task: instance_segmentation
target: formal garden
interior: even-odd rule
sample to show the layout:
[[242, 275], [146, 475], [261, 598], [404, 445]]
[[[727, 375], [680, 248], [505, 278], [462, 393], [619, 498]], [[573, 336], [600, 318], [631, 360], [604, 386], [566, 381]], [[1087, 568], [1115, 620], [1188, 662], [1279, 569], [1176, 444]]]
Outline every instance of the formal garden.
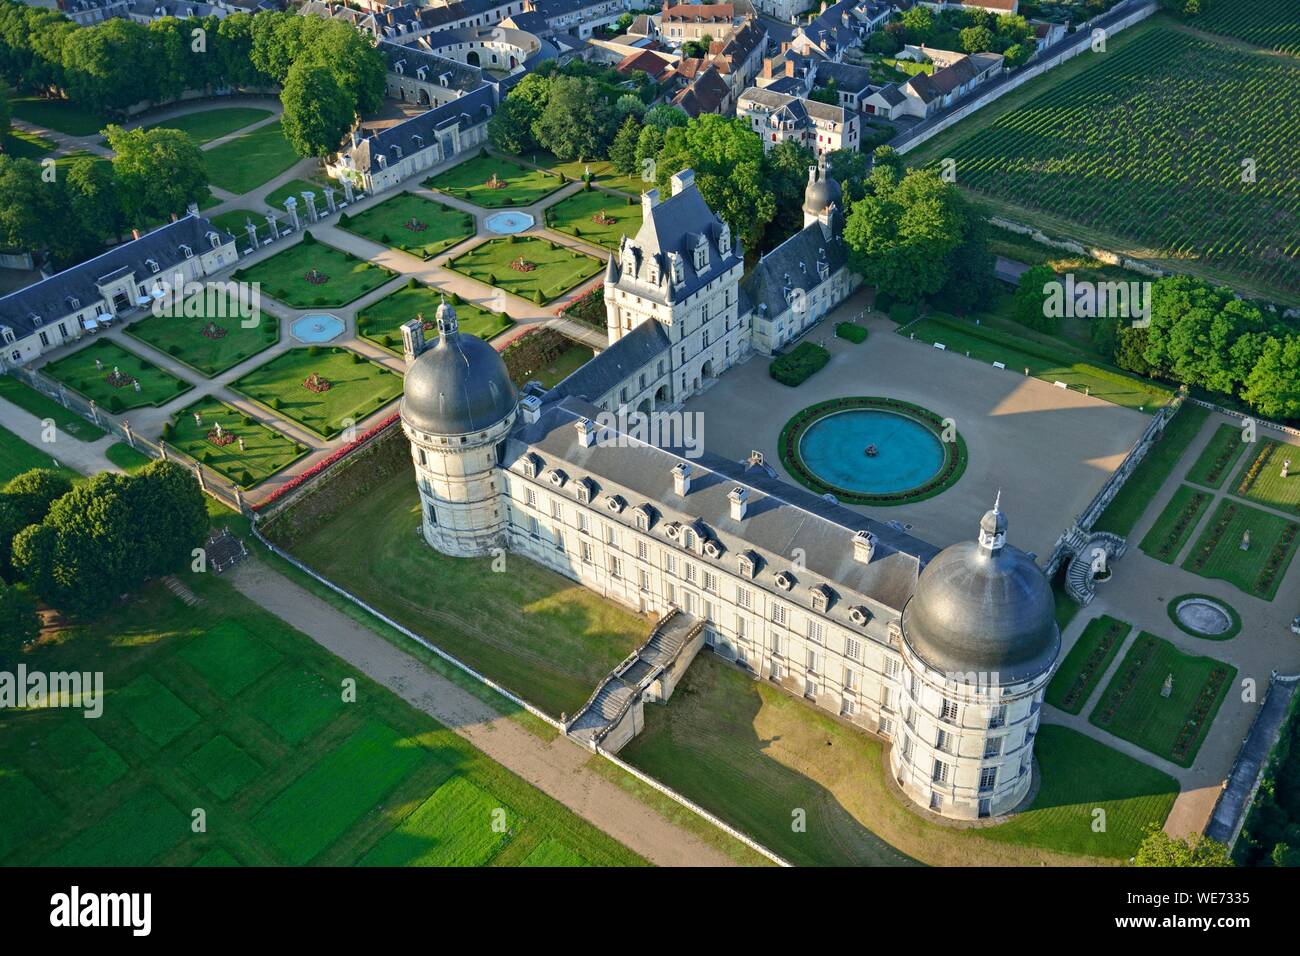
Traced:
[[1148, 555], [1166, 564], [1173, 564], [1200, 521], [1213, 499], [1212, 494], [1185, 484], [1178, 487], [1167, 504], [1140, 543], [1140, 549]]
[[571, 181], [581, 181], [588, 180], [594, 184], [635, 196], [654, 186], [653, 181], [647, 182], [637, 175], [629, 175], [619, 172], [609, 160], [580, 160], [562, 161], [545, 151], [540, 151], [527, 157], [532, 162]]
[[427, 260], [476, 234], [474, 220], [471, 215], [411, 193], [403, 192], [352, 216], [345, 212], [340, 218], [339, 227], [376, 243], [400, 250]]
[[245, 489], [255, 486], [307, 454], [307, 448], [237, 409], [209, 396], [179, 411], [163, 430], [162, 437], [171, 445]]
[[1167, 641], [1142, 631], [1130, 647], [1088, 719], [1094, 725], [1182, 767], [1191, 766], [1237, 673], [1235, 667], [1211, 658], [1186, 654]]
[[1074, 714], [1080, 713], [1131, 631], [1132, 625], [1103, 614], [1088, 622], [1074, 645], [1062, 661], [1047, 690], [1045, 698], [1048, 703], [1067, 713]]
[[237, 269], [232, 277], [238, 281], [258, 283], [263, 295], [270, 296], [290, 307], [299, 309], [341, 307], [378, 288], [396, 276], [395, 272], [318, 241], [308, 231], [304, 231], [301, 241], [249, 267]]
[[1264, 439], [1251, 448], [1249, 463], [1238, 477], [1234, 493], [1252, 501], [1282, 511], [1300, 515], [1300, 447], [1272, 439]]
[[1163, 436], [1149, 451], [1094, 525], [1094, 530], [1128, 536], [1141, 518], [1147, 507], [1177, 466], [1188, 446], [1196, 437], [1209, 415], [1209, 411], [1203, 407], [1184, 402], [1165, 426]]
[[537, 305], [552, 301], [602, 272], [602, 263], [593, 257], [551, 241], [539, 238], [510, 236], [486, 241], [449, 262], [448, 267], [481, 283], [498, 288]]
[[233, 389], [325, 439], [331, 439], [350, 425], [357, 425], [401, 395], [402, 377], [354, 352], [340, 347], [312, 346], [288, 350], [233, 383]]
[[[435, 314], [445, 295], [440, 290], [421, 284], [412, 277], [405, 286], [362, 310], [356, 316], [358, 335], [398, 355], [404, 353], [400, 327], [407, 322], [422, 316], [426, 339], [437, 338]], [[513, 322], [506, 313], [489, 311], [471, 303], [465, 302], [453, 293], [446, 300], [456, 309], [459, 332], [488, 340], [512, 326]]]
[[617, 249], [623, 236], [634, 237], [642, 223], [641, 204], [633, 197], [625, 198], [614, 196], [597, 189], [589, 188], [578, 192], [545, 209], [545, 222], [548, 227], [612, 250]]
[[257, 188], [294, 165], [299, 159], [284, 134], [280, 119], [224, 142], [202, 153], [210, 184], [234, 195], [241, 195]]
[[192, 387], [188, 384], [111, 340], [97, 339], [87, 346], [41, 367], [40, 371], [108, 411], [117, 413], [143, 407], [154, 407], [165, 404]]
[[1187, 480], [1207, 488], [1218, 489], [1232, 472], [1248, 443], [1243, 441], [1241, 429], [1231, 424], [1223, 423], [1216, 428], [1206, 446], [1187, 472]]
[[251, 303], [237, 303], [223, 290], [213, 287], [202, 296], [195, 296], [177, 309], [178, 315], [154, 315], [127, 326], [127, 334], [173, 357], [204, 376], [211, 377], [244, 361], [278, 342], [280, 335], [280, 319], [263, 308], [246, 320], [240, 312], [252, 313]]
[[[25, 710], [0, 725], [0, 861], [7, 865], [116, 866], [257, 865], [629, 865], [644, 861], [486, 756], [449, 729], [408, 704], [248, 600], [230, 584], [208, 574], [188, 576], [186, 583], [204, 602], [191, 609], [157, 582], [94, 624], [74, 626], [26, 657], [29, 668], [102, 671], [114, 698], [99, 720], [85, 720], [79, 708]], [[339, 688], [345, 679], [358, 681], [356, 703], [344, 704]], [[205, 808], [208, 826], [197, 834], [191, 826], [191, 809]], [[498, 807], [506, 812], [504, 833], [491, 825]]]
[[270, 110], [248, 107], [224, 107], [189, 113], [148, 125], [146, 129], [164, 128], [178, 130], [187, 134], [197, 145], [201, 146], [236, 132], [271, 115]]
[[528, 167], [507, 159], [486, 153], [461, 163], [423, 182], [423, 186], [487, 208], [516, 207], [532, 205], [559, 189], [565, 183], [562, 175]]
[[1184, 569], [1204, 577], [1225, 580], [1246, 593], [1264, 600], [1273, 600], [1295, 553], [1300, 524], [1230, 499], [1222, 499], [1182, 565]]

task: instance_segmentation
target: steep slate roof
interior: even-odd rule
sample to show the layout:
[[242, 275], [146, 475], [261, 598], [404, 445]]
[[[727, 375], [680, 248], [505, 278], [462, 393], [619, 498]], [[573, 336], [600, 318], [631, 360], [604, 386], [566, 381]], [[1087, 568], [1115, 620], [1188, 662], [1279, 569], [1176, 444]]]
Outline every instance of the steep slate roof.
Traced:
[[731, 21], [734, 17], [734, 5], [729, 3], [711, 4], [682, 3], [667, 7], [662, 11], [662, 22], [693, 23]]
[[465, 92], [475, 90], [485, 82], [481, 69], [441, 55], [425, 47], [421, 43], [405, 45], [388, 40], [380, 40], [376, 47], [386, 60], [389, 72], [398, 73], [398, 64], [402, 67], [401, 75], [416, 78], [417, 71], [422, 67], [426, 69], [425, 82], [440, 86], [440, 77], [447, 76], [447, 87]]
[[873, 95], [877, 95], [891, 106], [896, 106], [904, 102], [906, 98], [896, 83], [890, 83], [874, 91]]
[[761, 305], [766, 307], [766, 315], [775, 316], [790, 308], [784, 289], [809, 291], [824, 280], [818, 275], [818, 264], [825, 260], [831, 274], [847, 265], [848, 252], [840, 234], [841, 221], [838, 209], [829, 232], [819, 223], [809, 225], [766, 254], [742, 279], [741, 287], [756, 311]]
[[656, 321], [646, 321], [626, 333], [616, 342], [584, 364], [555, 386], [547, 395], [557, 399], [566, 396], [576, 396], [591, 402], [597, 401], [611, 389], [625, 381], [638, 370], [654, 361], [669, 350], [670, 342], [661, 324]]
[[818, 85], [825, 85], [832, 79], [838, 91], [860, 93], [871, 86], [871, 73], [869, 69], [845, 63], [837, 63], [821, 60], [813, 65], [815, 81]]
[[[864, 603], [874, 614], [865, 632], [876, 641], [888, 641], [880, 607], [897, 612], [912, 594], [922, 567], [938, 553], [938, 549], [904, 532], [777, 479], [764, 468], [731, 461], [706, 451], [695, 459], [686, 459], [684, 449], [649, 445], [628, 434], [582, 447], [575, 425], [581, 418], [596, 419], [600, 409], [570, 396], [551, 401], [549, 392], [538, 422], [516, 428], [507, 442], [503, 464], [507, 467], [532, 451], [547, 469], [562, 465], [571, 478], [589, 477], [598, 485], [592, 502], [617, 493], [628, 503], [621, 512], [607, 511], [606, 520], [633, 525], [633, 508], [648, 502], [657, 516], [649, 531], [673, 546], [663, 531], [670, 522], [693, 525], [721, 546], [723, 554], [717, 559], [692, 555], [692, 559], [706, 565], [714, 561], [734, 570], [737, 555], [748, 550], [759, 558], [753, 585], [776, 594], [782, 602], [811, 608], [811, 587], [829, 583], [834, 597], [827, 614], [852, 632], [864, 631], [847, 617], [850, 606]], [[853, 535], [861, 529], [873, 534], [876, 546], [870, 563], [854, 560]], [[748, 490], [747, 516], [738, 521], [731, 518], [728, 493], [738, 485]], [[692, 468], [688, 495], [676, 495], [671, 469], [684, 460]], [[776, 574], [783, 571], [795, 578], [795, 586], [788, 592], [775, 583]], [[790, 557], [799, 548], [806, 556], [806, 570], [793, 570]]]
[[496, 105], [496, 94], [493, 86], [485, 85], [450, 102], [434, 108], [403, 122], [366, 136], [353, 149], [353, 163], [359, 171], [372, 171], [379, 168], [377, 157], [385, 154], [389, 163], [398, 159], [390, 149], [394, 146], [400, 147], [404, 156], [422, 147], [413, 137], [422, 137], [424, 148], [432, 145], [439, 130], [458, 125], [463, 128], [487, 121]]
[[694, 117], [707, 113], [718, 113], [731, 91], [715, 67], [710, 64], [690, 85], [686, 87], [673, 98], [672, 102], [683, 109], [689, 116]]
[[[172, 279], [169, 270], [187, 259], [180, 247], [187, 244], [196, 257], [213, 248], [208, 235], [216, 233], [223, 245], [235, 240], [231, 234], [217, 228], [206, 218], [190, 214], [47, 278], [0, 298], [0, 323], [11, 327], [18, 338], [30, 335], [45, 324], [59, 319], [102, 298], [96, 281], [133, 272], [137, 283], [155, 275], [167, 281]], [[155, 273], [146, 262], [151, 259], [157, 262], [159, 270]], [[76, 298], [81, 304], [74, 307], [68, 297]], [[33, 318], [33, 314], [42, 321], [39, 325]]]

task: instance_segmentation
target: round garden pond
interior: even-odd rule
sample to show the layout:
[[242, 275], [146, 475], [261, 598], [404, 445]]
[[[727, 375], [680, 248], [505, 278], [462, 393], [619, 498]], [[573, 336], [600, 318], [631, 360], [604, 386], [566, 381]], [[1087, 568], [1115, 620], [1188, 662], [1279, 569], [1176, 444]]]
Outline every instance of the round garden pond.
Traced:
[[958, 435], [955, 441], [943, 441], [945, 421], [926, 409], [888, 398], [851, 397], [824, 402], [801, 411], [786, 424], [780, 439], [781, 461], [796, 479], [816, 492], [828, 493], [847, 503], [896, 504], [934, 495], [956, 481], [965, 467], [965, 446]]
[[533, 227], [535, 220], [531, 214], [515, 211], [504, 211], [492, 214], [484, 220], [485, 227], [491, 232], [503, 235], [507, 235], [519, 233]]
[[295, 320], [290, 327], [291, 335], [297, 340], [311, 344], [317, 344], [330, 341], [342, 334], [345, 329], [345, 323], [335, 316], [327, 314], [310, 314]]
[[1171, 620], [1184, 631], [1195, 636], [1216, 640], [1225, 640], [1237, 635], [1241, 626], [1240, 619], [1235, 610], [1222, 602], [1206, 595], [1188, 594], [1172, 599], [1167, 606]]

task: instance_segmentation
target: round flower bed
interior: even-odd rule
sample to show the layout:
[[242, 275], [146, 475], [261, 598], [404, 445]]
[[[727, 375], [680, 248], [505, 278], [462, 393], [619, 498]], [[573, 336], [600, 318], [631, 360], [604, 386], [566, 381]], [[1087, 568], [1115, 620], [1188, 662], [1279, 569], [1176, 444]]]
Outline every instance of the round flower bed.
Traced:
[[[841, 503], [850, 504], [891, 506], [919, 501], [935, 496], [957, 482], [964, 472], [967, 462], [967, 449], [963, 438], [957, 433], [955, 441], [944, 441], [942, 436], [946, 427], [942, 418], [932, 411], [900, 400], [882, 397], [855, 396], [835, 399], [815, 404], [799, 412], [788, 421], [781, 431], [778, 444], [780, 460], [788, 472], [801, 484], [819, 494], [833, 494]], [[870, 494], [839, 488], [824, 481], [807, 467], [799, 453], [800, 439], [813, 424], [830, 415], [849, 410], [875, 410], [889, 412], [907, 417], [929, 429], [939, 438], [944, 452], [943, 464], [934, 476], [915, 488], [884, 494]]]
[[523, 273], [534, 271], [537, 267], [535, 263], [520, 256], [510, 263], [510, 268]]
[[[1232, 606], [1221, 600], [1204, 594], [1191, 593], [1179, 595], [1168, 601], [1167, 612], [1170, 619], [1179, 629], [1193, 636], [1205, 639], [1222, 641], [1230, 639], [1240, 632], [1242, 624], [1239, 614]], [[1180, 608], [1189, 602], [1203, 602], [1226, 614], [1230, 620], [1230, 624], [1226, 630], [1216, 633], [1199, 630], [1185, 622], [1179, 614]]]

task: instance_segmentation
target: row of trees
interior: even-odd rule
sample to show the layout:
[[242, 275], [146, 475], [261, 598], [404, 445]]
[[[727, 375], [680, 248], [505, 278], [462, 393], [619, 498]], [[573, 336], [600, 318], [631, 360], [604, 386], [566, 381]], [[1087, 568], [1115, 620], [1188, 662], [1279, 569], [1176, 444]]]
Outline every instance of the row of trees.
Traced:
[[103, 473], [75, 486], [63, 473], [38, 469], [13, 478], [0, 493], [0, 630], [15, 646], [36, 636], [34, 597], [71, 615], [92, 616], [103, 611], [121, 595], [138, 587], [146, 578], [176, 572], [189, 566], [209, 527], [205, 499], [193, 474], [175, 462], [155, 461], [134, 475]]
[[577, 60], [560, 67], [549, 61], [523, 78], [509, 93], [489, 123], [489, 139], [500, 150], [524, 156], [543, 149], [562, 161], [605, 159], [624, 121], [630, 116], [642, 117], [658, 92], [657, 84], [643, 73], [634, 89], [614, 69]]
[[0, 247], [47, 251], [57, 268], [65, 268], [98, 253], [109, 238], [120, 239], [128, 229], [153, 226], [208, 196], [207, 176], [201, 152], [186, 134], [166, 128], [125, 131], [111, 124], [107, 130], [109, 146], [116, 152], [111, 162], [85, 155], [62, 166], [44, 166], [26, 158], [16, 159], [0, 154]]
[[997, 15], [992, 12], [975, 8], [946, 10], [936, 13], [927, 7], [918, 5], [910, 9], [867, 39], [867, 51], [890, 57], [900, 51], [905, 43], [968, 53], [996, 52], [1004, 55], [1009, 66], [1019, 65], [1029, 58], [1035, 47], [1033, 31], [1025, 15], [1009, 14]]

